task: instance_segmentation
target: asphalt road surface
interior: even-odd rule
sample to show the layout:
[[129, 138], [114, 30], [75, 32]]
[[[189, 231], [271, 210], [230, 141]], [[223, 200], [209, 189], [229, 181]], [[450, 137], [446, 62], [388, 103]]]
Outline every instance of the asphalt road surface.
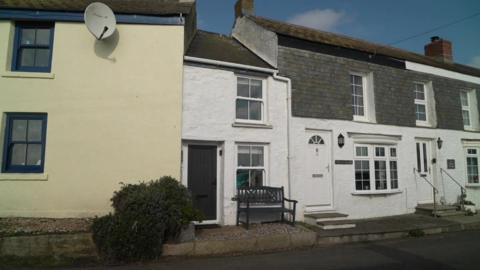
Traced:
[[480, 270], [480, 231], [471, 231], [397, 240], [360, 244], [338, 245], [306, 250], [254, 255], [207, 258], [166, 260], [150, 264], [121, 266], [112, 268], [102, 267], [86, 268], [93, 270], [107, 269], [112, 270], [155, 270], [159, 269], [186, 270], [219, 269], [232, 270], [240, 270], [273, 269], [277, 270], [290, 269], [298, 270], [303, 269], [313, 269], [317, 270], [332, 269], [433, 269], [437, 270], [444, 269], [471, 269]]

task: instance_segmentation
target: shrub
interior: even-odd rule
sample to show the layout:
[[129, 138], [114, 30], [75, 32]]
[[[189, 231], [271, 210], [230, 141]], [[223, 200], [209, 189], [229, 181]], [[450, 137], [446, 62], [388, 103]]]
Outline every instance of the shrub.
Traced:
[[95, 219], [92, 226], [93, 238], [100, 255], [108, 261], [137, 261], [157, 258], [161, 255], [162, 245], [167, 239], [175, 239], [184, 227], [194, 220], [201, 220], [201, 215], [193, 206], [188, 190], [172, 177], [163, 177], [157, 180], [145, 183], [122, 185], [121, 189], [115, 192], [111, 200], [114, 213]]

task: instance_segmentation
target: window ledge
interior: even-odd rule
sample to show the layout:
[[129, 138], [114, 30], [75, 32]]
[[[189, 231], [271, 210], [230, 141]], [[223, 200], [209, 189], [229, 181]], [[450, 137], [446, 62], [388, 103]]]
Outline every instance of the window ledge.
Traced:
[[421, 127], [432, 127], [432, 125], [430, 123], [421, 121], [416, 121], [416, 126]]
[[469, 188], [480, 188], [480, 184], [468, 184], [464, 187]]
[[259, 123], [248, 123], [236, 122], [232, 124], [232, 127], [239, 128], [250, 128], [267, 129], [273, 129], [273, 126], [271, 125]]
[[389, 190], [385, 191], [355, 191], [351, 193], [352, 195], [357, 196], [374, 196], [378, 195], [383, 196], [388, 195], [399, 194], [403, 192], [402, 190], [392, 190], [388, 191]]
[[25, 174], [19, 173], [0, 173], [0, 181], [47, 181], [48, 179], [48, 174], [40, 173], [23, 173]]
[[28, 78], [47, 79], [54, 79], [56, 74], [52, 73], [32, 72], [14, 72], [8, 71], [6, 72], [1, 73], [1, 77], [8, 78]]

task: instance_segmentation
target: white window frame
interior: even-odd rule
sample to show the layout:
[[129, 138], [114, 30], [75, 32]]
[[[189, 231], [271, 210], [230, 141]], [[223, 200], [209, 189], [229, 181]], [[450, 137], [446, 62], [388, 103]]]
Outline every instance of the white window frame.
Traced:
[[[264, 186], [268, 185], [268, 152], [267, 145], [262, 144], [246, 143], [240, 143], [236, 145], [235, 172], [235, 178], [234, 176], [235, 182], [235, 190], [237, 187], [237, 174], [238, 170], [262, 170], [263, 172], [263, 181], [262, 185]], [[239, 148], [242, 147], [261, 147], [263, 150], [263, 166], [243, 166], [239, 165]], [[251, 186], [251, 182], [249, 180], [249, 186]]]
[[[235, 107], [235, 114], [234, 118], [236, 123], [255, 124], [266, 124], [266, 109], [265, 109], [267, 104], [266, 100], [267, 90], [266, 92], [267, 86], [267, 80], [264, 78], [242, 75], [235, 75], [235, 96], [236, 96], [234, 105]], [[261, 102], [261, 119], [257, 120], [243, 119], [237, 118], [237, 100], [256, 101]], [[261, 81], [262, 85], [262, 97], [260, 100], [259, 98], [243, 97], [238, 95], [238, 80], [241, 78], [251, 80], [256, 80]], [[248, 110], [248, 114], [250, 113]]]
[[[415, 85], [421, 85], [423, 86], [424, 98], [423, 100], [417, 99], [415, 94], [414, 99], [415, 109], [415, 113], [416, 125], [419, 126], [429, 126], [429, 108], [428, 103], [429, 95], [428, 91], [427, 84], [423, 82], [413, 82], [414, 90], [413, 88], [414, 94], [416, 91]], [[425, 120], [418, 120], [416, 116], [417, 112], [416, 105], [424, 105], [425, 107]]]
[[[374, 193], [381, 193], [398, 192], [400, 188], [399, 166], [398, 159], [398, 145], [366, 144], [354, 144], [354, 168], [353, 166], [354, 174], [354, 189], [355, 193], [365, 193], [369, 194]], [[370, 189], [366, 190], [361, 190], [356, 188], [355, 169], [355, 161], [362, 161], [360, 160], [369, 161]], [[375, 161], [385, 161], [386, 179], [386, 189], [376, 189], [375, 165]], [[397, 164], [397, 170], [396, 168], [397, 176], [397, 187], [392, 189], [391, 169], [390, 162], [394, 160]], [[357, 156], [357, 147], [367, 147], [368, 151], [368, 156]], [[385, 156], [376, 156], [376, 148], [384, 148]], [[391, 151], [392, 147], [396, 149], [396, 156], [394, 157], [391, 156]]]
[[369, 103], [368, 98], [368, 94], [367, 90], [368, 84], [367, 79], [368, 81], [368, 77], [366, 74], [354, 72], [350, 72], [349, 74], [350, 84], [350, 90], [352, 90], [353, 85], [351, 81], [351, 77], [353, 76], [357, 76], [362, 78], [362, 93], [363, 101], [364, 115], [355, 115], [353, 111], [354, 104], [353, 103], [353, 94], [351, 94], [352, 98], [352, 108], [353, 120], [355, 121], [359, 121], [368, 122], [369, 120], [369, 110], [368, 105]]
[[[471, 104], [470, 91], [466, 91], [466, 90], [460, 92], [460, 99], [462, 114], [462, 118], [464, 126], [464, 129], [471, 129], [472, 127], [472, 121]], [[463, 113], [464, 111], [468, 112], [469, 125], [465, 125], [465, 120], [463, 117]], [[462, 101], [462, 95], [464, 94], [466, 98], [467, 105], [464, 105]]]
[[[468, 158], [477, 158], [477, 179], [480, 175], [479, 167], [480, 159], [480, 147], [468, 146], [466, 147], [465, 148], [465, 163], [466, 185], [469, 186], [480, 186], [480, 179], [476, 180], [478, 181], [478, 183], [472, 182], [469, 181], [468, 164]], [[477, 152], [474, 154], [468, 154], [469, 150], [474, 150]]]

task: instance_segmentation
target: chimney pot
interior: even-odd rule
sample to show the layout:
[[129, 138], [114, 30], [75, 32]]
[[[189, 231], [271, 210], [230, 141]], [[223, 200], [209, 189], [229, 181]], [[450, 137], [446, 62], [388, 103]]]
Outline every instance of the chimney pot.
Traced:
[[250, 15], [254, 15], [255, 12], [254, 7], [254, 0], [237, 0], [237, 2], [235, 5], [235, 17], [237, 18]]
[[443, 39], [438, 36], [434, 36], [430, 38], [431, 42], [424, 47], [426, 57], [427, 56], [443, 62], [452, 63], [453, 61], [452, 44], [450, 41]]

